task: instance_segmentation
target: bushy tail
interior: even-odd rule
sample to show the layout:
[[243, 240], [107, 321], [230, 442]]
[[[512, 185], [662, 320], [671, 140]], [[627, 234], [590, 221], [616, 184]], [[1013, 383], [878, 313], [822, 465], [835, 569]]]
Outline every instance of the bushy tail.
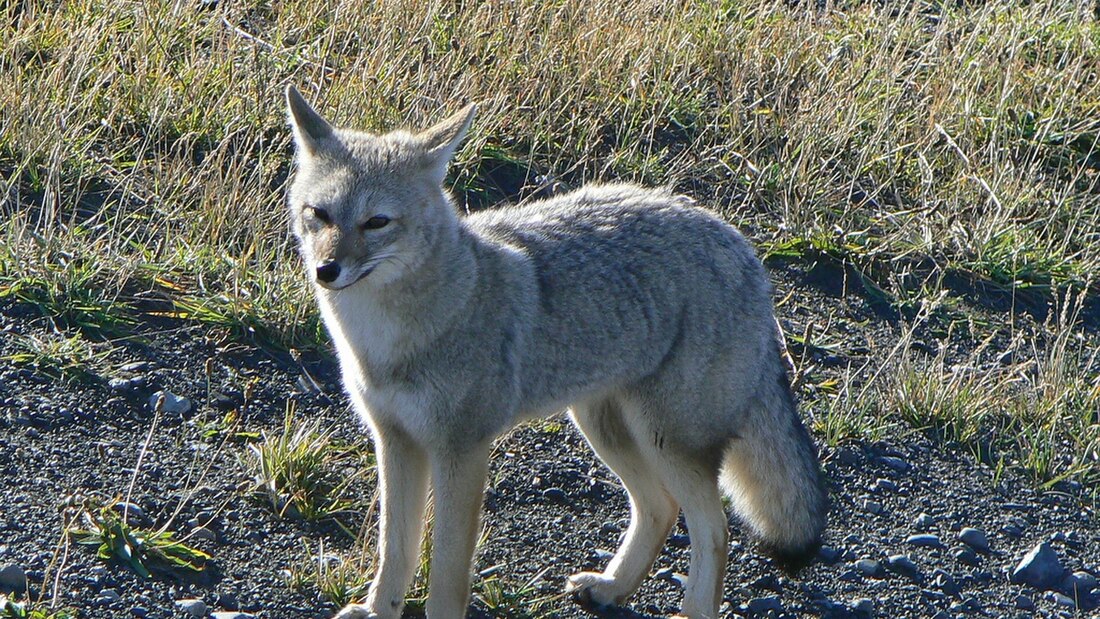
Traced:
[[723, 489], [732, 500], [737, 513], [752, 529], [766, 552], [785, 570], [793, 572], [811, 562], [819, 548], [826, 523], [828, 500], [815, 446], [798, 416], [785, 370], [776, 362], [772, 378], [762, 377], [756, 403], [758, 410], [749, 413], [749, 419], [740, 436], [732, 441], [724, 454], [720, 480]]

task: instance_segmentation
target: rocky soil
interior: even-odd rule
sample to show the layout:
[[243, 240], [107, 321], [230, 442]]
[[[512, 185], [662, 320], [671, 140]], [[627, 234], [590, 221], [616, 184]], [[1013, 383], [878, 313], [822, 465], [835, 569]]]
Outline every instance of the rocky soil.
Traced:
[[[237, 408], [247, 429], [278, 431], [290, 400], [302, 415], [319, 418], [343, 441], [366, 440], [341, 392], [331, 356], [298, 358], [225, 339], [217, 328], [145, 319], [83, 378], [59, 380], [13, 359], [21, 337], [50, 337], [52, 326], [35, 308], [5, 299], [0, 305], [0, 379], [0, 589], [52, 596], [84, 617], [329, 617], [335, 609], [311, 587], [291, 588], [284, 574], [323, 546], [335, 553], [348, 552], [355, 543], [333, 522], [314, 524], [279, 518], [249, 496], [244, 445], [204, 438], [201, 423]], [[961, 451], [900, 429], [888, 442], [853, 442], [821, 451], [834, 509], [819, 560], [792, 578], [761, 557], [734, 521], [724, 611], [729, 617], [1046, 617], [1093, 616], [1100, 603], [1100, 526], [1085, 488], [1066, 482], [1042, 492], [1014, 470], [994, 471]], [[476, 570], [528, 586], [522, 594], [531, 598], [557, 595], [570, 572], [602, 567], [626, 526], [628, 511], [622, 490], [565, 420], [526, 425], [501, 440], [494, 456], [486, 502], [486, 540], [479, 551]], [[171, 530], [214, 557], [205, 573], [196, 579], [157, 574], [147, 580], [121, 564], [98, 559], [93, 548], [66, 543], [66, 521], [85, 498], [129, 500], [133, 522]], [[791, 265], [774, 268], [784, 325], [798, 333], [807, 320], [833, 320], [858, 348], [888, 348], [897, 337], [897, 324], [847, 287]], [[605, 616], [650, 618], [676, 611], [687, 565], [689, 533], [681, 522], [632, 605]], [[585, 617], [567, 597], [542, 602], [543, 616]], [[155, 417], [149, 399], [162, 390], [189, 400]], [[479, 601], [472, 614], [489, 617], [492, 611]], [[321, 386], [310, 389], [306, 372]]]

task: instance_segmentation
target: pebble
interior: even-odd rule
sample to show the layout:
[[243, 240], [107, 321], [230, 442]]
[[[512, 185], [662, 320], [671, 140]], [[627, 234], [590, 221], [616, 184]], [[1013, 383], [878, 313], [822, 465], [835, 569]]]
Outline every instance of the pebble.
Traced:
[[689, 536], [680, 534], [674, 534], [669, 537], [667, 543], [672, 546], [678, 548], [686, 548], [690, 546], [690, 540]]
[[118, 513], [128, 518], [135, 518], [141, 521], [148, 521], [148, 517], [142, 508], [136, 504], [122, 501], [113, 504], [112, 507]]
[[935, 520], [931, 515], [921, 512], [914, 523], [914, 527], [918, 530], [923, 531], [929, 530], [934, 524]]
[[911, 467], [909, 463], [900, 458], [892, 456], [883, 456], [878, 460], [892, 470], [903, 473], [908, 471]]
[[213, 542], [217, 542], [217, 537], [214, 531], [206, 527], [200, 527], [193, 529], [190, 535], [193, 539]]
[[1033, 600], [1029, 597], [1025, 595], [1018, 595], [1015, 599], [1015, 608], [1023, 610], [1033, 610], [1035, 607]]
[[145, 386], [146, 382], [145, 378], [141, 376], [130, 378], [112, 378], [108, 380], [108, 386], [113, 392], [122, 393], [129, 393], [140, 389]]
[[144, 361], [138, 361], [125, 364], [119, 368], [119, 371], [126, 373], [137, 373], [146, 371], [151, 368], [151, 363]]
[[1055, 603], [1060, 606], [1072, 609], [1077, 609], [1077, 602], [1072, 598], [1061, 593], [1055, 592], [1048, 592], [1046, 599]]
[[920, 547], [934, 547], [938, 548], [943, 546], [938, 536], [933, 534], [919, 534], [910, 536], [906, 539], [906, 543], [912, 545]]
[[108, 603], [112, 603], [117, 601], [121, 599], [121, 595], [114, 589], [105, 589], [100, 592], [99, 600], [104, 600]]
[[884, 569], [880, 563], [874, 560], [865, 558], [857, 561], [855, 565], [858, 570], [865, 575], [874, 578], [880, 578], [885, 575]]
[[1038, 589], [1049, 590], [1056, 588], [1061, 582], [1064, 570], [1056, 553], [1048, 543], [1042, 542], [1033, 548], [1017, 565], [1011, 575], [1011, 582], [1015, 584], [1026, 584]]
[[837, 562], [841, 558], [841, 553], [838, 549], [828, 546], [822, 546], [818, 552], [818, 556], [825, 564], [832, 564]]
[[877, 515], [883, 513], [883, 507], [881, 503], [871, 500], [865, 500], [862, 505], [863, 510], [869, 513]]
[[977, 554], [970, 548], [961, 548], [954, 553], [954, 558], [961, 563], [971, 566], [976, 566], [980, 564], [980, 560]]
[[204, 601], [200, 599], [184, 599], [175, 601], [176, 606], [182, 611], [190, 616], [200, 618], [205, 617], [208, 611], [208, 607]]
[[164, 397], [162, 412], [169, 414], [182, 416], [187, 414], [191, 410], [192, 406], [191, 402], [188, 398], [180, 396], [168, 391], [159, 391], [150, 396], [148, 402], [150, 409], [155, 409], [160, 398]]
[[1061, 587], [1067, 594], [1080, 596], [1089, 594], [1098, 587], [1098, 579], [1089, 572], [1081, 571], [1076, 571], [1069, 575], [1064, 579]]
[[873, 600], [868, 598], [862, 598], [855, 601], [852, 605], [852, 612], [865, 617], [873, 617], [875, 610], [875, 604]]
[[886, 568], [898, 574], [914, 580], [920, 579], [920, 571], [916, 564], [906, 555], [899, 554], [888, 557], [886, 561]]
[[950, 610], [957, 613], [976, 613], [982, 610], [982, 604], [974, 597], [969, 597], [954, 603], [950, 606]]
[[746, 607], [749, 612], [755, 614], [760, 614], [772, 611], [777, 612], [782, 612], [784, 608], [780, 599], [776, 596], [764, 596], [766, 597], [753, 598], [747, 603]]
[[958, 535], [959, 540], [970, 547], [979, 552], [989, 552], [990, 549], [987, 537], [984, 531], [975, 528], [967, 527], [961, 530]]
[[563, 503], [567, 501], [566, 493], [561, 488], [554, 487], [545, 489], [542, 493], [543, 498], [556, 502]]
[[932, 574], [932, 584], [948, 595], [955, 595], [959, 593], [960, 589], [954, 576], [942, 569], [936, 568]]
[[594, 553], [597, 559], [605, 561], [611, 559], [614, 555], [614, 553], [604, 549], [595, 549]]
[[0, 571], [0, 588], [17, 592], [22, 592], [26, 590], [27, 586], [27, 577], [22, 567], [16, 564], [11, 564], [3, 567]]
[[880, 478], [876, 480], [874, 487], [875, 490], [880, 491], [896, 492], [899, 489], [896, 483], [888, 479], [884, 478]]
[[217, 612], [213, 612], [211, 616], [214, 619], [253, 619], [254, 615], [237, 611], [219, 611]]

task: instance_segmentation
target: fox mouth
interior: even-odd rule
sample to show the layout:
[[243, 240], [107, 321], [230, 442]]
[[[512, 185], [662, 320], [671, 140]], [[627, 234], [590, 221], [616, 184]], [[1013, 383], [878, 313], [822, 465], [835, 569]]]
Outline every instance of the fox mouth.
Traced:
[[355, 279], [348, 283], [343, 285], [337, 286], [332, 283], [328, 283], [319, 281], [317, 283], [321, 286], [331, 291], [337, 291], [345, 289], [357, 283], [367, 277], [374, 270], [377, 265], [377, 263], [368, 266], [362, 270], [362, 271]]

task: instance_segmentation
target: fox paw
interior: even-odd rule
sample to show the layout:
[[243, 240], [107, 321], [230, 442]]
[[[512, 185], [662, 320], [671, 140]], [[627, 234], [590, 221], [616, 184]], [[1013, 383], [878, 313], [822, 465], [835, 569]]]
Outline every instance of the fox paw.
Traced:
[[627, 594], [619, 591], [618, 584], [615, 579], [596, 572], [580, 572], [569, 577], [566, 587], [566, 593], [570, 594], [572, 599], [583, 606], [599, 609], [607, 607], [620, 605], [624, 600]]

